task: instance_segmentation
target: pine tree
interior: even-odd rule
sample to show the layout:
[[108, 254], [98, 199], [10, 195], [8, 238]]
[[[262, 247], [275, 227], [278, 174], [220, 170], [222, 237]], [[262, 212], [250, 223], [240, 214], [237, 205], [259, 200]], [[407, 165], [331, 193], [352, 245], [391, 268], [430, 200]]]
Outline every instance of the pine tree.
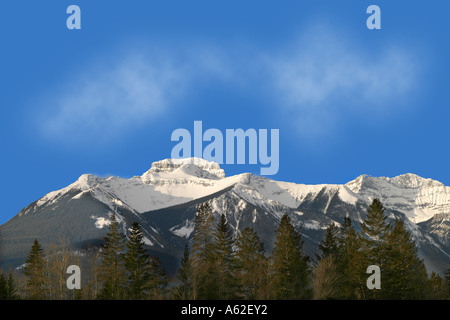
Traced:
[[40, 244], [37, 239], [35, 239], [25, 262], [24, 274], [27, 278], [26, 286], [26, 290], [27, 296], [31, 299], [41, 299], [45, 298], [45, 266], [44, 253], [42, 248]]
[[444, 279], [442, 279], [440, 275], [434, 272], [432, 272], [429, 279], [429, 284], [430, 292], [427, 296], [426, 298], [436, 300], [443, 300], [447, 299], [447, 290], [446, 284]]
[[236, 241], [237, 275], [240, 287], [240, 294], [245, 299], [263, 299], [267, 298], [268, 280], [268, 263], [266, 258], [264, 245], [254, 230], [254, 229], [247, 227], [242, 230], [238, 235]]
[[7, 281], [3, 271], [3, 269], [0, 274], [0, 300], [6, 300], [7, 298], [8, 289], [7, 285]]
[[361, 245], [361, 238], [355, 230], [349, 217], [345, 217], [344, 222], [340, 230], [339, 243], [340, 251], [339, 249], [339, 254], [336, 260], [338, 273], [341, 275], [340, 290], [342, 299], [357, 299], [362, 298], [362, 293], [366, 284], [367, 275], [365, 273], [366, 268], [362, 253], [360, 249]]
[[11, 300], [13, 300], [18, 299], [18, 295], [15, 281], [13, 275], [13, 274], [10, 270], [7, 280], [7, 290], [6, 299]]
[[449, 299], [450, 297], [450, 268], [446, 270], [444, 274], [444, 278], [445, 286], [447, 289], [446, 295]]
[[[368, 209], [366, 218], [361, 225], [362, 229], [361, 247], [363, 255], [364, 263], [366, 268], [371, 265], [375, 265], [379, 267], [384, 277], [385, 274], [386, 260], [386, 240], [391, 228], [391, 224], [386, 221], [387, 217], [385, 214], [385, 210], [379, 199], [374, 199]], [[384, 293], [381, 290], [375, 289], [370, 290], [366, 287], [363, 287], [364, 299], [380, 299]]]
[[281, 219], [280, 224], [276, 232], [276, 238], [271, 258], [272, 262], [272, 284], [273, 298], [278, 299], [305, 299], [309, 297], [308, 273], [308, 258], [303, 255], [302, 242], [300, 234], [294, 228], [289, 217], [285, 214]]
[[216, 294], [217, 294], [214, 281], [214, 260], [213, 256], [214, 244], [213, 240], [214, 222], [211, 205], [207, 202], [205, 202], [198, 207], [196, 215], [192, 241], [192, 256], [193, 284], [193, 299], [212, 299], [217, 298]]
[[150, 268], [149, 289], [149, 293], [148, 297], [151, 299], [163, 299], [166, 295], [167, 288], [168, 284], [168, 280], [167, 275], [160, 262], [158, 258], [154, 256], [150, 256], [150, 265], [149, 263]]
[[382, 263], [384, 254], [383, 249], [384, 249], [383, 245], [386, 239], [386, 237], [389, 233], [392, 225], [386, 221], [387, 217], [385, 214], [385, 209], [379, 199], [374, 199], [369, 207], [367, 211], [367, 217], [361, 225], [364, 234], [362, 245], [363, 243], [366, 256], [371, 264], [382, 266]]
[[319, 254], [315, 255], [318, 260], [313, 270], [314, 277], [313, 282], [313, 293], [314, 299], [339, 299], [342, 295], [341, 289], [342, 285], [342, 267], [337, 263], [342, 257], [342, 249], [340, 246], [340, 231], [338, 226], [332, 223], [327, 227], [325, 235], [319, 246]]
[[336, 259], [339, 254], [340, 250], [339, 245], [339, 227], [333, 223], [332, 223], [326, 228], [326, 233], [324, 238], [319, 245], [319, 249], [320, 253], [318, 256], [319, 259], [322, 259], [326, 257], [331, 255]]
[[214, 269], [215, 281], [217, 298], [222, 300], [227, 299], [231, 299], [236, 297], [237, 286], [236, 273], [236, 261], [233, 250], [234, 241], [233, 236], [233, 232], [226, 220], [225, 215], [222, 214], [214, 232], [214, 244], [213, 249]]
[[187, 300], [193, 298], [193, 293], [192, 278], [193, 274], [190, 253], [189, 245], [186, 243], [183, 256], [181, 259], [181, 264], [176, 276], [176, 278], [179, 283], [175, 289], [174, 294], [175, 299]]
[[383, 299], [422, 299], [427, 290], [427, 273], [423, 261], [417, 257], [418, 250], [410, 234], [405, 228], [403, 220], [397, 220], [391, 232], [387, 235], [384, 253], [385, 255], [382, 273], [382, 288], [381, 293]]
[[149, 286], [150, 272], [150, 256], [145, 248], [145, 244], [143, 240], [143, 235], [138, 223], [134, 222], [132, 225], [126, 246], [127, 250], [124, 256], [125, 263], [124, 263], [127, 274], [127, 282], [126, 286], [127, 290], [127, 296], [132, 299], [137, 300], [145, 297], [145, 293]]
[[111, 218], [111, 222], [108, 227], [108, 231], [104, 239], [105, 243], [101, 251], [101, 255], [102, 261], [101, 261], [99, 277], [103, 285], [99, 294], [99, 298], [109, 300], [119, 299], [123, 298], [123, 293], [124, 289], [123, 286], [126, 280], [123, 259], [125, 237], [120, 230], [120, 227], [114, 213]]

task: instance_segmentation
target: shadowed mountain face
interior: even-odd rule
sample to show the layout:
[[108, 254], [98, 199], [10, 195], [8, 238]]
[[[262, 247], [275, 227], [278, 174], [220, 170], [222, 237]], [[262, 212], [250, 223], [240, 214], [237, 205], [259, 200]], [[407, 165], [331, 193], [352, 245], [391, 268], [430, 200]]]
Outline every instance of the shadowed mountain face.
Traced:
[[344, 217], [349, 216], [358, 231], [365, 216], [367, 208], [373, 198], [379, 198], [385, 206], [389, 219], [402, 219], [413, 237], [429, 271], [442, 272], [448, 268], [450, 261], [449, 221], [450, 207], [450, 189], [437, 181], [407, 174], [392, 178], [361, 176], [344, 185], [306, 185], [276, 181], [248, 174], [225, 177], [223, 170], [215, 163], [195, 158], [179, 160], [167, 159], [153, 163], [152, 168], [141, 176], [125, 179], [113, 177], [103, 179], [92, 175], [83, 175], [74, 183], [63, 189], [52, 192], [23, 209], [14, 217], [0, 227], [0, 263], [3, 268], [17, 267], [23, 264], [35, 237], [45, 247], [62, 239], [69, 240], [75, 249], [85, 249], [102, 245], [111, 214], [115, 213], [125, 233], [133, 221], [138, 221], [143, 229], [146, 244], [151, 253], [159, 257], [169, 274], [175, 273], [186, 242], [191, 239], [197, 204], [210, 200], [216, 217], [223, 213], [236, 232], [246, 227], [253, 227], [265, 245], [267, 253], [272, 249], [276, 230], [283, 214], [288, 214], [303, 236], [305, 252], [313, 258], [327, 226], [331, 223], [342, 224]]

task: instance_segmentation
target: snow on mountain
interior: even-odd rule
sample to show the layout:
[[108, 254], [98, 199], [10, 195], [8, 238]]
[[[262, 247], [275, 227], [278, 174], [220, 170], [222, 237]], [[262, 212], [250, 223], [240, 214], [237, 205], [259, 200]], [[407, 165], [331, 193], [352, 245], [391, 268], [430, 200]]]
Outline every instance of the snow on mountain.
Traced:
[[[1, 227], [4, 233], [12, 236], [4, 246], [10, 246], [10, 256], [16, 254], [15, 261], [20, 261], [19, 251], [25, 254], [28, 248], [25, 239], [20, 239], [20, 251], [15, 236], [17, 228], [26, 228], [29, 237], [35, 237], [41, 228], [35, 229], [40, 222], [39, 215], [46, 221], [50, 219], [60, 219], [45, 226], [45, 232], [39, 237], [50, 237], [57, 228], [69, 233], [74, 241], [92, 243], [109, 223], [110, 214], [115, 212], [125, 231], [130, 221], [138, 220], [142, 224], [146, 242], [155, 250], [164, 250], [164, 256], [171, 255], [176, 259], [183, 248], [183, 244], [192, 234], [194, 227], [195, 206], [206, 198], [210, 199], [214, 211], [218, 214], [224, 213], [235, 230], [248, 226], [255, 227], [268, 247], [272, 244], [274, 231], [282, 215], [289, 214], [294, 224], [301, 228], [307, 244], [312, 251], [320, 240], [324, 229], [331, 223], [340, 224], [344, 216], [350, 216], [356, 227], [361, 223], [367, 207], [374, 198], [380, 199], [391, 216], [408, 220], [406, 224], [433, 268], [441, 268], [450, 257], [446, 252], [450, 252], [448, 237], [450, 227], [450, 189], [438, 181], [423, 178], [413, 174], [406, 174], [391, 178], [362, 175], [345, 184], [325, 184], [309, 185], [278, 181], [246, 173], [228, 177], [217, 163], [195, 158], [182, 159], [169, 159], [153, 162], [150, 169], [141, 175], [128, 179], [117, 177], [102, 178], [89, 174], [84, 174], [67, 187], [51, 192], [25, 208], [10, 222]], [[435, 252], [445, 260], [438, 266], [432, 265]], [[70, 225], [65, 225], [66, 219], [72, 219]], [[21, 216], [28, 219], [20, 220]], [[76, 225], [77, 231], [72, 231]]]
[[[70, 192], [76, 192], [72, 199], [78, 199], [84, 194], [89, 193], [99, 200], [107, 205], [114, 211], [114, 207], [121, 206], [137, 213], [141, 213], [181, 204], [190, 201], [210, 195], [234, 185], [241, 179], [241, 175], [226, 178], [224, 172], [217, 163], [211, 162], [196, 158], [187, 159], [170, 159], [154, 162], [149, 170], [142, 175], [127, 179], [116, 177], [101, 178], [88, 174], [83, 174], [77, 181], [62, 189], [49, 193], [37, 201], [36, 208], [52, 204], [62, 196]], [[20, 213], [25, 215], [28, 210]]]
[[446, 187], [440, 182], [435, 180], [423, 178], [413, 174], [407, 173], [393, 178], [383, 177], [373, 177], [365, 175], [360, 176], [354, 180], [349, 182], [345, 185], [360, 199], [367, 202], [374, 198], [379, 198], [385, 206], [399, 211], [403, 213], [412, 221], [416, 223], [425, 221], [437, 214], [450, 212], [450, 187]]
[[208, 161], [200, 158], [190, 157], [192, 158], [178, 159], [166, 159], [152, 163], [151, 167], [142, 177], [143, 181], [152, 181], [160, 179], [184, 179], [187, 177], [193, 177], [211, 179], [218, 179], [225, 178], [225, 173], [216, 162]]
[[435, 237], [441, 243], [448, 246], [450, 245], [450, 214], [437, 214], [428, 220], [419, 224], [423, 229], [427, 230], [429, 234]]
[[450, 213], [450, 188], [435, 180], [423, 178], [410, 173], [391, 178], [362, 175], [343, 185], [322, 184], [308, 185], [276, 181], [246, 173], [226, 178], [224, 172], [217, 163], [197, 158], [167, 159], [152, 163], [151, 168], [141, 176], [126, 179], [118, 177], [101, 178], [88, 174], [83, 174], [78, 180], [67, 187], [47, 194], [36, 203], [37, 207], [54, 203], [59, 197], [70, 191], [76, 191], [75, 200], [87, 192], [113, 209], [118, 206], [125, 207], [134, 212], [141, 213], [181, 204], [210, 195], [230, 187], [242, 198], [255, 205], [272, 210], [274, 202], [290, 208], [296, 208], [308, 197], [315, 197], [321, 192], [337, 194], [342, 201], [354, 205], [358, 200], [368, 204], [373, 198], [378, 198], [388, 207], [402, 212], [414, 223], [424, 222], [437, 214]]

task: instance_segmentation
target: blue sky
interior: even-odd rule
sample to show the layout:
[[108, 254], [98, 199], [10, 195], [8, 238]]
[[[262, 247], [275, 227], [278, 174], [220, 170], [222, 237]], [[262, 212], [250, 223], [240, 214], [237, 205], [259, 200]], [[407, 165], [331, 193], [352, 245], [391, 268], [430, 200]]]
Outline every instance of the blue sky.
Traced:
[[[449, 28], [445, 18], [450, 6], [442, 1], [352, 1], [348, 0], [288, 1], [152, 1], [117, 1], [51, 0], [39, 1], [3, 1], [0, 12], [1, 49], [0, 54], [2, 175], [0, 224], [5, 222], [27, 205], [51, 191], [67, 186], [84, 173], [130, 177], [144, 173], [154, 161], [169, 158], [175, 143], [169, 139], [176, 128], [185, 128], [192, 132], [194, 121], [202, 120], [204, 129], [280, 129], [280, 166], [277, 174], [268, 178], [299, 183], [345, 183], [362, 174], [389, 176], [410, 172], [450, 185], [448, 134], [450, 66]], [[381, 30], [368, 30], [366, 7], [376, 3], [381, 9]], [[73, 3], [81, 8], [81, 30], [67, 30], [67, 7]], [[226, 175], [248, 172], [259, 174], [261, 165], [238, 165], [224, 164]]]

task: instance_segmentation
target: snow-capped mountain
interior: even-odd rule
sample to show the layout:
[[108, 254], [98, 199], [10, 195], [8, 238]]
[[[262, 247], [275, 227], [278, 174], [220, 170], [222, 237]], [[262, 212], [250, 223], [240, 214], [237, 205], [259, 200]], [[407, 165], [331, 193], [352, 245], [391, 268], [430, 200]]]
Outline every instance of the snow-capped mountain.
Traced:
[[392, 178], [383, 177], [377, 178], [363, 175], [345, 185], [362, 200], [372, 197], [377, 197], [388, 207], [402, 212], [412, 221], [416, 223], [422, 222], [428, 220], [437, 214], [449, 212], [450, 204], [450, 187], [446, 187], [440, 182], [435, 180], [423, 178], [413, 174], [408, 173]]
[[184, 203], [223, 190], [234, 184], [239, 180], [239, 176], [225, 178], [224, 172], [218, 164], [195, 158], [188, 159], [167, 159], [153, 163], [151, 168], [141, 176], [137, 176], [130, 179], [125, 179], [117, 177], [109, 177], [104, 179], [88, 174], [84, 174], [75, 182], [67, 187], [57, 191], [51, 192], [38, 200], [34, 206], [20, 212], [19, 215], [25, 215], [34, 210], [53, 204], [68, 193], [76, 193], [71, 199], [81, 199], [85, 194], [89, 194], [102, 203], [108, 206], [114, 212], [117, 207], [122, 207], [138, 214]]
[[127, 179], [117, 177], [101, 178], [86, 173], [69, 186], [49, 193], [20, 211], [15, 217], [0, 227], [1, 264], [15, 266], [22, 264], [35, 237], [44, 245], [57, 242], [58, 238], [68, 238], [77, 249], [101, 244], [111, 213], [116, 213], [125, 233], [133, 221], [140, 221], [149, 249], [161, 259], [169, 272], [175, 269], [185, 244], [189, 240], [193, 230], [196, 207], [200, 202], [210, 200], [216, 215], [224, 213], [232, 226], [238, 230], [250, 225], [257, 231], [269, 252], [273, 246], [274, 234], [282, 214], [289, 214], [302, 233], [306, 252], [313, 256], [326, 227], [332, 222], [341, 224], [345, 216], [350, 216], [357, 230], [365, 216], [367, 207], [374, 198], [379, 198], [385, 206], [391, 219], [399, 218], [405, 221], [419, 248], [419, 252], [430, 271], [442, 272], [450, 266], [450, 242], [448, 236], [450, 228], [450, 188], [435, 180], [423, 178], [413, 174], [406, 174], [391, 178], [362, 175], [343, 185], [308, 185], [276, 181], [246, 173], [228, 177], [217, 163], [195, 158], [183, 159], [170, 159], [154, 162], [149, 170], [140, 176]]

